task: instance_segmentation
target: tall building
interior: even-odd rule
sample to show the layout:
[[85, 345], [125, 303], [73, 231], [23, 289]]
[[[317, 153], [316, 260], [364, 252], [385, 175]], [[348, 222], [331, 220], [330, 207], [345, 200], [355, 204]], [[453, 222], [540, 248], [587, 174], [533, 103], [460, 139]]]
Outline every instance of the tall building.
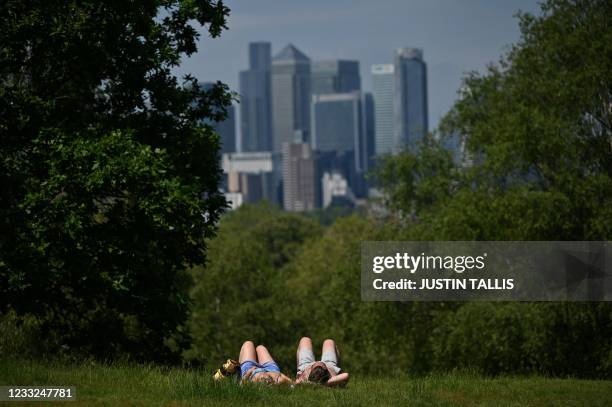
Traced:
[[221, 154], [232, 153], [236, 151], [236, 134], [235, 105], [227, 106], [227, 116], [225, 120], [216, 124], [215, 129], [220, 136], [221, 144]]
[[272, 147], [271, 82], [271, 46], [269, 42], [255, 42], [249, 44], [249, 69], [241, 72], [239, 77], [240, 99], [240, 111], [241, 145], [242, 151], [271, 151]]
[[362, 143], [363, 148], [360, 152], [364, 170], [368, 171], [372, 169], [374, 165], [374, 158], [376, 153], [375, 146], [376, 138], [375, 123], [375, 112], [374, 101], [372, 93], [367, 92], [363, 94], [362, 103], [363, 112], [362, 116], [363, 120], [362, 129]]
[[[219, 122], [213, 121], [208, 119], [204, 120], [204, 123], [211, 125], [220, 136], [221, 146], [221, 154], [236, 152], [236, 142], [235, 119], [235, 107], [231, 105], [226, 107], [226, 120]], [[206, 91], [210, 90], [215, 84], [211, 82], [206, 82], [204, 83], [199, 83], [200, 88]]]
[[390, 64], [376, 64], [371, 67], [372, 78], [374, 109], [375, 131], [375, 154], [379, 155], [391, 153], [393, 144], [393, 129], [394, 123], [393, 119], [394, 111], [393, 105], [394, 93], [394, 65]]
[[311, 83], [312, 94], [346, 93], [361, 90], [361, 85], [358, 61], [342, 60], [331, 60], [327, 61], [317, 61], [312, 64]]
[[310, 99], [311, 95], [310, 82], [310, 59], [290, 43], [272, 59], [272, 106], [273, 128], [273, 152], [281, 152], [284, 143], [307, 142], [308, 138], [310, 121]]
[[318, 153], [317, 160], [318, 176], [333, 170], [343, 175], [349, 182], [351, 189], [360, 197], [364, 195], [365, 189], [365, 180], [364, 173], [367, 168], [366, 159], [367, 155], [363, 127], [363, 120], [362, 99], [359, 90], [355, 92], [320, 95], [313, 95], [311, 109], [311, 147]]
[[[311, 145], [314, 150], [326, 152], [331, 151], [343, 152], [360, 150], [361, 136], [361, 100], [359, 91], [358, 92], [344, 93], [317, 95], [312, 95], [311, 114]], [[360, 158], [356, 157], [356, 167], [361, 167]]]
[[309, 144], [305, 143], [284, 143], [282, 156], [283, 164], [283, 206], [286, 211], [306, 211], [314, 209], [316, 204], [316, 189], [319, 182], [316, 176], [315, 159]]
[[396, 50], [394, 65], [395, 71], [394, 114], [394, 123], [393, 152], [396, 153], [406, 148], [414, 148], [417, 142], [422, 139], [428, 130], [427, 69], [423, 57], [422, 49], [410, 48], [400, 48]]

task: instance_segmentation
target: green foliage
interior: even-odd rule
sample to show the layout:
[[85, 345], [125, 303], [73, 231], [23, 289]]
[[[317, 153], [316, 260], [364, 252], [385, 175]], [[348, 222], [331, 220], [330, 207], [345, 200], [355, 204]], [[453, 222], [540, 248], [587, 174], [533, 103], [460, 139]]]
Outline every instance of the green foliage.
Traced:
[[[194, 269], [197, 285], [193, 292], [193, 308], [189, 325], [193, 346], [184, 354], [188, 359], [215, 365], [229, 356], [235, 358], [243, 341], [250, 340], [267, 345], [285, 372], [292, 373], [295, 368], [295, 353], [299, 337], [310, 336], [318, 349], [325, 338], [333, 338], [338, 342], [344, 370], [360, 374], [382, 374], [397, 371], [413, 374], [460, 369], [468, 369], [490, 375], [509, 373], [610, 377], [612, 315], [607, 304], [510, 303], [362, 302], [360, 290], [361, 241], [370, 240], [394, 240], [405, 232], [397, 227], [354, 216], [340, 219], [323, 231], [311, 219], [284, 213], [266, 206], [244, 206], [223, 218], [218, 236], [211, 244], [210, 261], [206, 268]], [[278, 261], [277, 253], [287, 254]]]
[[[197, 285], [193, 292], [193, 307], [189, 325], [193, 346], [185, 354], [186, 358], [214, 365], [228, 357], [236, 357], [243, 340], [250, 340], [267, 345], [282, 368], [289, 373], [295, 369], [295, 352], [300, 336], [311, 336], [318, 347], [328, 336], [337, 340], [342, 355], [348, 355], [342, 363], [346, 370], [364, 372], [386, 372], [390, 369], [421, 373], [431, 369], [428, 333], [433, 329], [432, 322], [437, 314], [453, 307], [442, 304], [364, 303], [360, 297], [360, 248], [362, 240], [391, 239], [395, 230], [355, 216], [341, 218], [323, 233], [317, 223], [307, 217], [283, 213], [266, 206], [244, 206], [222, 219], [218, 237], [210, 244], [211, 253], [206, 268], [193, 270]], [[279, 262], [278, 253], [285, 253]]]
[[[361, 242], [368, 240], [392, 240], [398, 231], [390, 226], [377, 224], [370, 220], [356, 217], [342, 218], [329, 228], [321, 239], [309, 242], [289, 266], [292, 276], [287, 282], [287, 290], [293, 293], [294, 301], [291, 309], [287, 309], [285, 318], [294, 320], [294, 342], [301, 335], [311, 336], [319, 344], [326, 338], [334, 338], [339, 345], [341, 353], [346, 356], [342, 363], [346, 370], [356, 372], [384, 373], [393, 370], [422, 374], [431, 368], [429, 359], [430, 351], [427, 334], [433, 327], [432, 322], [437, 314], [451, 307], [446, 304], [392, 303], [361, 302]], [[294, 343], [288, 351], [295, 350]]]
[[[441, 133], [462, 135], [471, 165], [460, 166], [453, 163], [451, 155], [433, 138], [425, 138], [419, 149], [388, 158], [377, 173], [388, 203], [401, 222], [382, 224], [355, 216], [338, 219], [317, 239], [304, 239], [280, 267], [269, 268], [272, 256], [263, 238], [245, 234], [260, 217], [246, 209], [222, 227], [229, 230], [221, 243], [226, 253], [202, 272], [194, 315], [198, 323], [191, 330], [201, 358], [213, 353], [218, 360], [235, 355], [242, 340], [264, 341], [285, 367], [294, 368], [293, 354], [300, 335], [310, 336], [318, 343], [329, 336], [337, 340], [344, 358], [343, 367], [352, 372], [388, 372], [395, 369], [412, 373], [467, 368], [487, 374], [522, 373], [610, 377], [612, 315], [608, 304], [364, 303], [360, 297], [360, 242], [367, 240], [606, 240], [612, 237], [612, 142], [611, 127], [612, 52], [611, 9], [605, 0], [572, 1], [550, 0], [543, 5], [543, 16], [520, 15], [522, 39], [497, 66], [491, 66], [484, 75], [473, 73], [466, 78], [459, 100], [444, 120]], [[280, 241], [294, 241], [292, 233], [283, 239], [274, 234]]]
[[606, 0], [588, 0], [573, 2], [551, 0], [544, 3], [542, 16], [520, 15], [522, 39], [496, 66], [492, 65], [484, 75], [473, 73], [466, 77], [457, 102], [442, 122], [440, 133], [463, 136], [472, 166], [452, 167], [449, 155], [428, 138], [418, 154], [408, 152], [388, 159], [378, 175], [393, 207], [417, 219], [414, 237], [446, 239], [515, 240], [606, 240], [612, 237], [612, 114], [610, 107], [612, 95], [612, 31], [609, 27], [612, 11]]
[[330, 206], [323, 209], [317, 209], [304, 213], [309, 217], [316, 219], [321, 225], [325, 226], [329, 226], [333, 224], [337, 219], [359, 213], [362, 211], [354, 208], [334, 206]]
[[185, 353], [186, 359], [215, 364], [230, 356], [235, 358], [243, 341], [248, 339], [271, 346], [272, 351], [278, 349], [276, 345], [290, 343], [296, 340], [289, 321], [280, 318], [283, 308], [293, 308], [294, 296], [282, 287], [289, 276], [285, 267], [306, 241], [317, 238], [321, 233], [321, 227], [314, 221], [298, 215], [283, 213], [274, 207], [263, 204], [254, 206], [245, 205], [222, 218], [218, 235], [210, 244], [210, 255], [205, 268], [197, 267], [192, 272], [196, 284], [192, 292], [193, 306], [188, 326], [192, 337], [192, 347]]
[[423, 141], [418, 152], [406, 151], [397, 156], [384, 158], [375, 176], [382, 182], [386, 195], [386, 203], [390, 208], [401, 211], [406, 215], [421, 216], [423, 212], [435, 205], [440, 205], [447, 202], [454, 189], [454, 182], [458, 175], [453, 163], [450, 152], [446, 151], [442, 146], [430, 137], [426, 137]]
[[433, 352], [436, 368], [442, 370], [452, 369], [458, 366], [477, 370], [487, 374], [497, 374], [506, 372], [527, 373], [535, 372], [552, 375], [576, 375], [609, 378], [612, 374], [607, 358], [612, 348], [609, 339], [612, 332], [610, 309], [603, 304], [568, 304], [546, 303], [533, 304], [509, 303], [502, 304], [482, 303], [470, 303], [461, 307], [455, 312], [446, 314], [434, 331]]
[[199, 36], [195, 26], [203, 25], [214, 38], [223, 30], [228, 10], [221, 1], [132, 1], [128, 2], [68, 1], [42, 1], [26, 2], [10, 0], [0, 5], [0, 185], [0, 313], [12, 309], [21, 315], [27, 313], [38, 316], [44, 336], [58, 336], [58, 345], [69, 352], [108, 358], [124, 353], [135, 358], [167, 359], [172, 355], [165, 345], [186, 317], [188, 304], [186, 267], [205, 261], [206, 239], [211, 237], [226, 201], [219, 193], [218, 136], [202, 119], [221, 120], [232, 97], [221, 83], [206, 93], [197, 87], [195, 78], [187, 76], [181, 85], [171, 72], [183, 56], [194, 54]]
[[40, 357], [44, 353], [45, 349], [40, 347], [41, 323], [37, 318], [31, 315], [18, 316], [14, 311], [10, 311], [0, 316], [0, 354], [7, 356], [14, 356], [19, 355], [20, 358], [24, 359]]
[[[288, 268], [291, 276], [285, 289], [293, 294], [294, 302], [278, 319], [292, 320], [294, 338], [307, 334], [320, 341], [328, 337], [336, 339], [345, 358], [344, 367], [350, 371], [383, 373], [394, 369], [415, 374], [421, 374], [432, 370], [447, 371], [459, 368], [473, 369], [486, 374], [519, 373], [537, 373], [549, 375], [573, 375], [591, 377], [610, 377], [609, 355], [612, 350], [609, 338], [612, 334], [612, 316], [606, 304], [568, 304], [546, 303], [541, 304], [441, 303], [365, 303], [360, 300], [360, 243], [365, 240], [391, 240], [402, 232], [389, 226], [378, 225], [369, 220], [352, 217], [339, 220], [325, 232], [322, 238], [308, 242]], [[292, 343], [281, 353], [290, 355], [296, 344]]]
[[[484, 76], [473, 72], [465, 78], [458, 100], [441, 124], [440, 134], [461, 136], [466, 146], [466, 163], [454, 166], [449, 154], [431, 137], [424, 140], [418, 152], [406, 152], [387, 159], [377, 174], [391, 206], [403, 221], [402, 239], [411, 240], [610, 240], [612, 236], [612, 33], [609, 24], [612, 18], [612, 9], [606, 0], [563, 1], [549, 0], [542, 5], [542, 16], [520, 15], [521, 41], [496, 65], [490, 66]], [[548, 374], [610, 377], [610, 330], [612, 318], [609, 304], [468, 304], [441, 316], [429, 341], [432, 347], [431, 366], [436, 369], [467, 367], [491, 374], [506, 372], [538, 372]]]

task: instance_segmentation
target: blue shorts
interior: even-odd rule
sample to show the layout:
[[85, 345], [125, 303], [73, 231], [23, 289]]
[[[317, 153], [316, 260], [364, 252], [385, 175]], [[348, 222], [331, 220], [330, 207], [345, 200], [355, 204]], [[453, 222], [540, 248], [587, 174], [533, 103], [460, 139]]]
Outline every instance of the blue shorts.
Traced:
[[252, 372], [251, 378], [255, 377], [258, 374], [264, 372], [273, 372], [280, 373], [280, 369], [276, 362], [272, 361], [267, 362], [263, 364], [260, 364], [252, 360], [248, 360], [241, 363], [240, 368], [241, 377], [243, 377], [251, 368], [255, 367], [256, 369]]

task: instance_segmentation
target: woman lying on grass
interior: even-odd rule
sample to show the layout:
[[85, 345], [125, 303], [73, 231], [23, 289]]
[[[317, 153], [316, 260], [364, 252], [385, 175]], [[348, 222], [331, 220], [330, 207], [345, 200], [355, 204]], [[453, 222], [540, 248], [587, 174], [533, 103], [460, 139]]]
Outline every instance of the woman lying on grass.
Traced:
[[316, 361], [314, 353], [311, 339], [307, 337], [302, 337], [299, 343], [297, 353], [297, 368], [296, 383], [304, 383], [306, 382], [320, 384], [328, 386], [343, 386], [347, 384], [349, 377], [348, 372], [341, 372], [336, 344], [333, 339], [326, 339], [323, 343], [321, 357], [321, 361]]
[[245, 341], [241, 348], [239, 357], [240, 367], [240, 373], [242, 382], [266, 383], [273, 384], [291, 384], [293, 380], [281, 373], [280, 369], [265, 346], [261, 345], [256, 347], [252, 341]]

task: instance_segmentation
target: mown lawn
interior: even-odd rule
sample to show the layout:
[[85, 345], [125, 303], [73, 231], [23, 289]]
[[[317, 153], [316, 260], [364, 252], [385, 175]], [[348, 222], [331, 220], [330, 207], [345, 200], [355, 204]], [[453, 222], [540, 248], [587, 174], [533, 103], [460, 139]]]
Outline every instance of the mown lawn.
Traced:
[[[292, 406], [318, 405], [375, 406], [381, 405], [450, 406], [455, 405], [528, 406], [612, 406], [612, 381], [603, 381], [530, 377], [483, 378], [476, 375], [464, 374], [435, 375], [421, 378], [413, 378], [399, 374], [388, 377], [364, 377], [353, 371], [352, 379], [346, 389], [329, 389], [310, 386], [291, 387], [241, 386], [231, 382], [216, 384], [210, 379], [210, 372], [181, 369], [162, 369], [158, 367], [120, 364], [112, 365], [86, 364], [76, 366], [0, 360], [0, 385], [36, 385], [77, 386], [77, 401], [60, 403], [70, 406], [85, 405], [140, 405], [145, 406], [168, 405], [176, 406], [191, 405], [249, 405]], [[11, 402], [4, 405], [43, 405], [38, 402]]]

